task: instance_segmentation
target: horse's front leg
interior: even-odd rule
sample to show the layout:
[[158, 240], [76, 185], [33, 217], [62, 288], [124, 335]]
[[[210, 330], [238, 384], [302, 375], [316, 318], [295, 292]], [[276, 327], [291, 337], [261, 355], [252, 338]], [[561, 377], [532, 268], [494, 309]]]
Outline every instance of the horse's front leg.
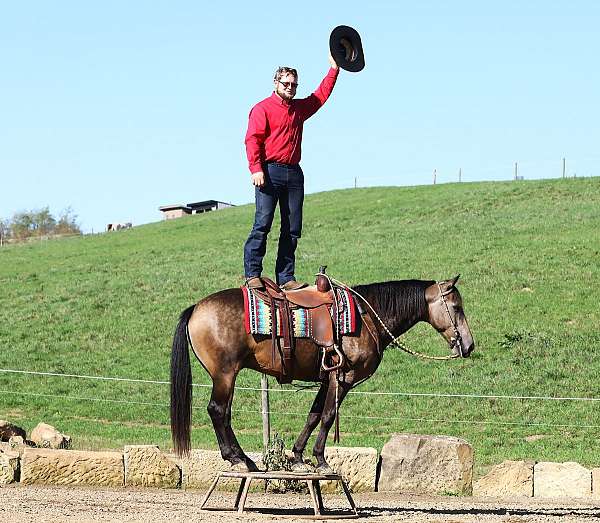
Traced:
[[[321, 418], [321, 427], [313, 448], [313, 454], [317, 461], [317, 472], [325, 474], [334, 473], [327, 463], [324, 455], [326, 442], [329, 431], [335, 419], [336, 405], [336, 381], [337, 377], [335, 372], [330, 372], [325, 402]], [[351, 385], [342, 380], [338, 385], [337, 402], [338, 409], [351, 387]]]
[[303, 453], [311, 433], [318, 424], [321, 418], [328, 388], [328, 380], [322, 382], [314, 400], [305, 425], [302, 431], [298, 437], [292, 449], [294, 455], [294, 459], [292, 465], [292, 470], [298, 472], [305, 472], [309, 470], [303, 460]]

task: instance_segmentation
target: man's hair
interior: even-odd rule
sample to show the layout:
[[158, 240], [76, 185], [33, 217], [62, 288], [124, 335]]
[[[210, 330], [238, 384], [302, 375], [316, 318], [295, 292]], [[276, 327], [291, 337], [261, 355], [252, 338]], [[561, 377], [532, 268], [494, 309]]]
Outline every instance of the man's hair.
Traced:
[[282, 66], [280, 66], [276, 71], [274, 77], [274, 81], [279, 81], [281, 77], [287, 74], [291, 74], [292, 75], [297, 79], [298, 79], [298, 74], [296, 69], [288, 67]]

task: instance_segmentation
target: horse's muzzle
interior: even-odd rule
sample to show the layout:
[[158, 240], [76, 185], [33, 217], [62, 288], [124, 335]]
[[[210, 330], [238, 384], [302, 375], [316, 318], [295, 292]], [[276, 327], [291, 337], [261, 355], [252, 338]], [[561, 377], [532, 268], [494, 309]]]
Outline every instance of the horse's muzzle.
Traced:
[[451, 350], [453, 355], [457, 357], [461, 357], [465, 358], [470, 356], [471, 353], [474, 349], [474, 342], [472, 341], [467, 345], [465, 345], [461, 337], [452, 337], [451, 340]]

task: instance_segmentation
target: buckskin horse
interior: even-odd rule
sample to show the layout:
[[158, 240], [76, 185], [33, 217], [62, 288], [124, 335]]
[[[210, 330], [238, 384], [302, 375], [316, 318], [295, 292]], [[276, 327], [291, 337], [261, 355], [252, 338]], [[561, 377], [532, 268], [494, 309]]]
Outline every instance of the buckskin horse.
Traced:
[[[442, 282], [414, 280], [394, 281], [361, 285], [348, 289], [357, 296], [357, 304], [364, 301], [359, 329], [355, 335], [342, 338], [344, 364], [340, 372], [322, 373], [319, 347], [310, 339], [295, 339], [293, 379], [321, 383], [304, 427], [293, 447], [293, 471], [307, 471], [302, 455], [311, 433], [320, 422], [321, 426], [313, 448], [318, 473], [332, 472], [324, 457], [326, 440], [340, 404], [351, 388], [371, 376], [382, 361], [384, 349], [397, 337], [421, 321], [429, 323], [448, 343], [452, 357], [467, 357], [474, 350], [474, 343], [463, 308], [462, 299], [456, 285], [459, 276]], [[276, 372], [273, 368], [270, 336], [257, 336], [247, 333], [244, 324], [244, 305], [242, 289], [234, 288], [214, 293], [182, 312], [174, 336], [171, 359], [171, 428], [175, 452], [180, 456], [190, 453], [190, 440], [192, 405], [192, 379], [188, 345], [213, 380], [212, 393], [207, 409], [213, 425], [222, 457], [230, 462], [235, 471], [256, 471], [258, 466], [242, 451], [231, 425], [231, 408], [236, 377], [241, 369], [248, 368], [274, 376]]]

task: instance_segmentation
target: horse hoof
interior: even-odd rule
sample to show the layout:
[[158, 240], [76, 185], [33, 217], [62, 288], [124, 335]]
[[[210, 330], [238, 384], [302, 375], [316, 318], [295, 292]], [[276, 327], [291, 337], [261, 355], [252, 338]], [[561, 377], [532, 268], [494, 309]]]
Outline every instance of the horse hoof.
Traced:
[[308, 466], [310, 465], [300, 461], [298, 462], [294, 462], [291, 467], [292, 472], [301, 473], [307, 473], [311, 472], [315, 469]]
[[319, 465], [316, 469], [316, 473], [324, 475], [332, 475], [336, 474], [334, 470], [326, 463]]
[[251, 471], [245, 462], [239, 462], [238, 463], [232, 464], [230, 468], [231, 473], [232, 472], [251, 472]]
[[259, 472], [260, 470], [257, 466], [250, 458], [246, 459], [246, 466], [248, 471], [251, 472]]

